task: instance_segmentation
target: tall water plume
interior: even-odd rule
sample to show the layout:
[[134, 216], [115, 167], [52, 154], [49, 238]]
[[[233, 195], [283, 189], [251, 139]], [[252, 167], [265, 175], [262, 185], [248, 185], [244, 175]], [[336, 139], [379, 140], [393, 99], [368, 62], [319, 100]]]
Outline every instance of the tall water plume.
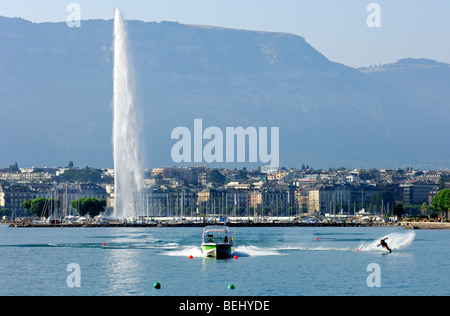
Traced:
[[134, 84], [131, 64], [128, 52], [127, 37], [126, 28], [120, 11], [117, 9], [115, 13], [114, 28], [114, 74], [113, 72], [114, 85], [113, 108], [114, 106], [113, 133], [114, 161], [115, 177], [114, 217], [122, 219], [130, 218], [137, 218], [138, 202], [142, 185], [143, 174], [139, 146], [140, 131], [135, 97]]

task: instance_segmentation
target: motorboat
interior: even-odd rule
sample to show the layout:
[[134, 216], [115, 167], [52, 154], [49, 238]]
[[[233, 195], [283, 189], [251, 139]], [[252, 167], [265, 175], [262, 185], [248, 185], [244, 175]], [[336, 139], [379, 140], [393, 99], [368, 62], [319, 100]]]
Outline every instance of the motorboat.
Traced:
[[232, 241], [230, 237], [229, 228], [226, 226], [206, 226], [203, 230], [202, 242], [201, 246], [204, 256], [208, 257], [223, 258], [227, 258], [231, 256], [232, 248]]

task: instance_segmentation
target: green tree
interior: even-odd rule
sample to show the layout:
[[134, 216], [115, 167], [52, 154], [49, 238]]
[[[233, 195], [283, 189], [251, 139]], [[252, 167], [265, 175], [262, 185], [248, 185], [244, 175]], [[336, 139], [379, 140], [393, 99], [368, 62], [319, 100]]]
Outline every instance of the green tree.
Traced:
[[421, 213], [421, 214], [426, 215], [428, 211], [428, 206], [426, 202], [422, 202], [424, 203], [422, 204], [420, 209]]
[[377, 207], [381, 205], [382, 201], [384, 205], [389, 204], [394, 204], [394, 196], [392, 191], [384, 190], [380, 191], [377, 194], [373, 195], [369, 203], [369, 204], [376, 205]]
[[239, 216], [245, 216], [245, 207], [239, 206], [237, 207], [236, 208], [236, 215]]
[[439, 180], [439, 189], [442, 190], [446, 188], [446, 182], [450, 182], [450, 176], [446, 176], [442, 175]]
[[439, 213], [441, 218], [443, 213], [450, 210], [450, 189], [442, 189], [433, 199], [433, 203], [432, 201], [431, 209]]
[[403, 215], [404, 213], [405, 215], [405, 211], [402, 205], [400, 204], [396, 204], [393, 208], [392, 212], [394, 216], [396, 216], [400, 219]]
[[104, 199], [86, 198], [80, 198], [82, 199], [75, 200], [71, 202], [72, 207], [74, 207], [77, 211], [80, 216], [84, 216], [88, 214], [92, 217], [94, 217], [98, 215], [103, 212], [104, 212], [106, 205], [106, 200]]
[[5, 216], [10, 217], [11, 216], [11, 212], [9, 208], [1, 208], [0, 211], [0, 218], [4, 218], [2, 217]]
[[36, 199], [24, 201], [21, 205], [22, 207], [26, 209], [37, 217], [48, 217], [52, 215], [59, 207], [60, 202], [58, 201], [60, 200], [41, 198], [36, 198]]
[[207, 178], [209, 182], [211, 182], [216, 185], [221, 185], [225, 184], [225, 176], [221, 174], [219, 170], [215, 169], [213, 169], [208, 173]]
[[61, 182], [68, 182], [72, 183], [79, 182], [85, 182], [99, 183], [112, 182], [113, 178], [102, 175], [102, 169], [95, 169], [86, 167], [83, 169], [71, 169], [67, 170], [62, 174], [57, 177], [57, 180]]

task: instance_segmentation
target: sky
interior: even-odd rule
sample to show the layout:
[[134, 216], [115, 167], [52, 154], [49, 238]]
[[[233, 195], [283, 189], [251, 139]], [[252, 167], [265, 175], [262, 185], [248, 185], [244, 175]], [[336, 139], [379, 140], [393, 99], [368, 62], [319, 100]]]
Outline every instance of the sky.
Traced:
[[[120, 9], [126, 19], [150, 22], [173, 21], [185, 24], [209, 25], [239, 29], [290, 33], [305, 37], [306, 41], [332, 61], [356, 68], [379, 64], [393, 63], [402, 58], [427, 58], [450, 64], [450, 0], [377, 0], [270, 0], [108, 0], [0, 0], [0, 16], [18, 17], [35, 22], [64, 22], [72, 12], [67, 10], [69, 4], [76, 3], [82, 20], [99, 19], [112, 19], [116, 8]], [[375, 9], [369, 5], [373, 3], [377, 5]]]

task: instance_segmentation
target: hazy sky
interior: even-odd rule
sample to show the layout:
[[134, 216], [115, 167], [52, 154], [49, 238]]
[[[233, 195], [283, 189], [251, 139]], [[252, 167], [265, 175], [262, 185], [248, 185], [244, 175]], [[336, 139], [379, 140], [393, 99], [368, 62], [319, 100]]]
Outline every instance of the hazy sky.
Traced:
[[[310, 44], [331, 60], [353, 67], [369, 66], [373, 64], [394, 62], [401, 58], [428, 58], [450, 63], [450, 0], [444, 0], [319, 0], [160, 0], [80, 0], [76, 1], [58, 0], [0, 0], [0, 15], [10, 17], [20, 17], [34, 22], [65, 21], [69, 14], [66, 9], [70, 3], [79, 3], [81, 19], [113, 19], [115, 7], [121, 10], [126, 19], [134, 19], [146, 21], [175, 21], [185, 24], [193, 24], [210, 25], [242, 29], [293, 33], [305, 37]], [[381, 27], [369, 27], [366, 21], [371, 12], [367, 12], [367, 7], [371, 2], [379, 5]]]

